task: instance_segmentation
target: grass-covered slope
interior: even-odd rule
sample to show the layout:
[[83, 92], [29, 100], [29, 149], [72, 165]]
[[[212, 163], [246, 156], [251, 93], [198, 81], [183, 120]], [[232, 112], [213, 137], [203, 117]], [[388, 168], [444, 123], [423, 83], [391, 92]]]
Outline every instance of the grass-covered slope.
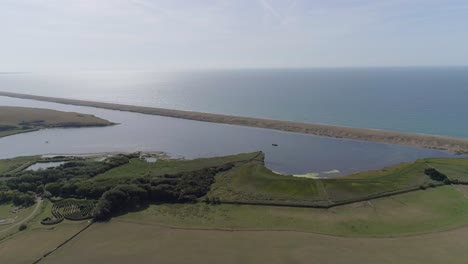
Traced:
[[4, 174], [11, 173], [22, 170], [23, 169], [37, 161], [40, 160], [40, 156], [31, 156], [27, 157], [19, 157], [8, 159], [0, 159], [0, 176]]
[[22, 107], [0, 106], [0, 137], [21, 133], [33, 131], [44, 128], [61, 127], [77, 127], [100, 126], [106, 126], [114, 124], [103, 119], [94, 116], [70, 112], [65, 112], [47, 109], [27, 108]]
[[237, 165], [244, 164], [245, 162], [249, 162], [260, 153], [256, 152], [254, 153], [246, 153], [221, 157], [203, 158], [189, 160], [169, 159], [160, 159], [156, 162], [152, 163], [146, 161], [138, 158], [131, 159], [129, 163], [115, 168], [97, 176], [93, 179], [97, 182], [119, 181], [126, 180], [138, 177], [154, 177], [161, 176], [166, 174], [171, 175], [179, 173], [189, 172], [222, 165], [230, 163]]
[[131, 213], [115, 218], [119, 220], [140, 223], [156, 223], [163, 226], [214, 229], [241, 230], [291, 230], [345, 236], [383, 236], [422, 233], [445, 230], [466, 225], [466, 220], [468, 216], [468, 198], [464, 196], [463, 191], [468, 191], [468, 186], [444, 186], [419, 192], [413, 192], [325, 209], [247, 205], [222, 204], [213, 206], [201, 203], [195, 204], [172, 204], [152, 205], [146, 210]]
[[442, 182], [435, 181], [425, 174], [425, 169], [434, 168], [439, 170], [451, 180], [468, 181], [468, 159], [422, 159], [412, 163], [405, 163], [377, 170], [353, 174], [346, 177], [322, 179], [309, 179], [277, 174], [264, 167], [263, 154], [261, 154], [249, 162], [235, 167], [231, 170], [217, 175], [216, 180], [208, 196], [221, 202], [230, 203], [276, 205], [295, 206], [328, 207], [412, 191], [421, 190], [442, 185]]
[[[215, 175], [213, 185], [211, 180], [198, 187], [209, 190], [207, 194], [196, 200], [212, 202], [247, 204], [317, 207], [325, 208], [413, 191], [417, 191], [452, 183], [468, 183], [468, 158], [454, 159], [423, 159], [410, 163], [405, 163], [374, 171], [362, 172], [339, 178], [312, 179], [276, 174], [264, 166], [264, 153], [256, 152], [220, 157], [187, 160], [161, 159], [154, 163], [148, 162], [136, 155], [114, 157], [117, 163], [109, 161], [101, 163], [94, 161], [71, 163], [64, 167], [42, 172], [21, 172], [22, 168], [38, 159], [37, 157], [19, 158], [0, 161], [0, 174], [12, 176], [18, 175], [20, 178], [9, 180], [9, 188], [34, 191], [40, 179], [46, 180], [42, 183], [53, 195], [98, 199], [102, 193], [120, 185], [134, 185], [147, 191], [155, 186], [167, 190], [175, 188], [180, 194], [189, 193], [194, 184], [200, 185], [199, 180], [211, 173]], [[428, 168], [432, 168], [447, 176], [448, 181], [438, 181], [425, 174]], [[67, 175], [64, 179], [60, 177], [52, 181], [46, 176], [51, 173], [58, 175]], [[29, 174], [36, 174], [32, 183]], [[215, 168], [222, 170], [214, 172]]]

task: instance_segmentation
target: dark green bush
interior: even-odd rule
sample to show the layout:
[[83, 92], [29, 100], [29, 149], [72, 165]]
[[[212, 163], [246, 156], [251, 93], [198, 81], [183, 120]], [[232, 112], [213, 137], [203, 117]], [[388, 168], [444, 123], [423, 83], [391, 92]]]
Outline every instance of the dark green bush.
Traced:
[[26, 229], [27, 229], [27, 225], [25, 224], [21, 224], [18, 229], [20, 230], [18, 231], [22, 231]]

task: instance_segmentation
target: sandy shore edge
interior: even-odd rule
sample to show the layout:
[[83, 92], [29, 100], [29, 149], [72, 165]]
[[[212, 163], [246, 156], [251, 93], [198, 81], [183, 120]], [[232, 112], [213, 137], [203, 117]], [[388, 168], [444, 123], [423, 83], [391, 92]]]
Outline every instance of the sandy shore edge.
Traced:
[[238, 116], [177, 110], [119, 104], [60, 98], [40, 96], [0, 91], [0, 96], [34, 100], [66, 104], [99, 108], [113, 110], [133, 112], [176, 118], [199, 121], [217, 123], [263, 128], [284, 131], [301, 133], [338, 138], [343, 138], [376, 142], [426, 148], [446, 150], [455, 153], [468, 153], [468, 138], [455, 138], [442, 136], [428, 135], [369, 129], [307, 123]]

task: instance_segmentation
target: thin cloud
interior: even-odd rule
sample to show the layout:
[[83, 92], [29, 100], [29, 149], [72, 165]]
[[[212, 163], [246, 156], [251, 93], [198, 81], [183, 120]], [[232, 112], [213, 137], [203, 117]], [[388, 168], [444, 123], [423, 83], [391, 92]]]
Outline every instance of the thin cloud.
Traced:
[[269, 14], [276, 19], [282, 24], [286, 24], [286, 22], [289, 17], [290, 13], [295, 7], [297, 3], [297, 1], [295, 0], [291, 1], [287, 7], [281, 12], [276, 8], [267, 0], [259, 0], [262, 7], [265, 12]]
[[271, 14], [274, 17], [280, 20], [282, 20], [282, 17], [270, 3], [266, 0], [260, 0], [260, 2], [264, 10]]

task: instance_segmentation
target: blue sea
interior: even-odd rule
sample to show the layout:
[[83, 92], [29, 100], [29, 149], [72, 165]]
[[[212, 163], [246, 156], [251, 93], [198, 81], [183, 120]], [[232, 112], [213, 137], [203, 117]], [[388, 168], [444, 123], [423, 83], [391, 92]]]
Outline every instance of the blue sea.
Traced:
[[0, 90], [22, 93], [138, 105], [268, 118], [378, 129], [462, 137], [468, 137], [468, 67], [416, 68], [351, 68], [305, 69], [215, 70], [140, 72], [84, 72], [0, 74]]

